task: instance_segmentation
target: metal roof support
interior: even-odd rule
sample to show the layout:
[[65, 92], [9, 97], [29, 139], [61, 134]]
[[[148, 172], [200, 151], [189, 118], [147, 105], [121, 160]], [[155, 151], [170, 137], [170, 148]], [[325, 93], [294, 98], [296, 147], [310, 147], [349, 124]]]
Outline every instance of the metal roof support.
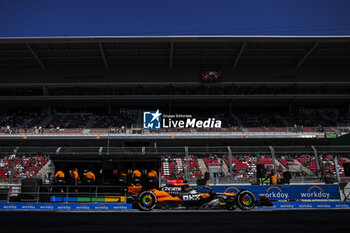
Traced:
[[232, 183], [233, 173], [232, 162], [233, 158], [232, 153], [230, 146], [227, 146], [228, 153], [229, 165], [229, 169], [230, 175], [229, 182]]
[[45, 70], [45, 67], [40, 59], [33, 49], [30, 45], [31, 44], [26, 43], [27, 48], [28, 48], [32, 55], [39, 64], [43, 70], [44, 68]]
[[0, 50], [0, 55], [5, 58], [6, 58], [6, 60], [10, 63], [8, 64], [13, 64], [11, 60], [2, 52]]
[[171, 42], [170, 44], [169, 59], [169, 68], [171, 69], [173, 65], [173, 58], [174, 46], [174, 42]]
[[58, 147], [56, 151], [56, 154], [59, 154], [61, 149], [61, 147]]
[[204, 65], [207, 53], [209, 45], [210, 42], [207, 42], [204, 52], [202, 59], [202, 65]]
[[99, 153], [97, 153], [101, 156], [103, 151], [103, 147], [100, 147], [99, 149]]
[[156, 143], [155, 141], [153, 145], [154, 145], [155, 152], [158, 153], [157, 141]]
[[334, 164], [336, 172], [337, 180], [338, 184], [339, 182], [340, 184], [341, 180], [338, 164], [338, 157], [336, 154], [334, 157]]
[[136, 54], [137, 64], [140, 64], [139, 47], [137, 43], [135, 43], [135, 50]]
[[189, 177], [188, 176], [188, 163], [189, 165], [188, 161], [189, 163], [189, 157], [188, 148], [189, 147], [185, 146], [185, 158], [186, 162], [185, 171], [185, 177], [187, 181]]
[[108, 69], [109, 67], [107, 59], [104, 51], [102, 43], [98, 43], [101, 54], [104, 64], [105, 68]]
[[304, 62], [309, 56], [317, 46], [319, 42], [315, 42], [314, 44], [304, 56], [299, 62], [296, 67], [298, 69]]
[[18, 150], [19, 150], [19, 146], [18, 146], [14, 149], [13, 154], [17, 154]]
[[[11, 172], [9, 180], [9, 183], [12, 184], [14, 175], [15, 163], [17, 157], [16, 156], [19, 149], [18, 145], [14, 150], [13, 152], [14, 156], [14, 157], [11, 168]], [[10, 196], [10, 192], [9, 191], [8, 199], [9, 201]]]
[[273, 163], [273, 168], [276, 172], [276, 162], [275, 151], [273, 147], [271, 146], [269, 146], [269, 148], [271, 152], [272, 159]]
[[317, 148], [316, 150], [315, 146], [311, 146], [311, 147], [313, 150], [315, 158], [316, 166], [316, 176], [319, 177], [320, 177], [321, 173], [319, 162]]
[[243, 54], [243, 52], [247, 44], [247, 42], [243, 42], [243, 43], [237, 56], [233, 65], [233, 69], [235, 69], [237, 67], [242, 54]]

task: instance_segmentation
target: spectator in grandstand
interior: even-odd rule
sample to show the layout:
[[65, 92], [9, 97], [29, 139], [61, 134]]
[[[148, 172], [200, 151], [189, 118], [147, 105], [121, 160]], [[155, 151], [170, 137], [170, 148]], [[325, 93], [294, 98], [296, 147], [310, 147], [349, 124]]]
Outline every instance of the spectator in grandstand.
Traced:
[[7, 134], [11, 134], [12, 132], [10, 126], [8, 126], [10, 125], [6, 126], [6, 130], [5, 133]]

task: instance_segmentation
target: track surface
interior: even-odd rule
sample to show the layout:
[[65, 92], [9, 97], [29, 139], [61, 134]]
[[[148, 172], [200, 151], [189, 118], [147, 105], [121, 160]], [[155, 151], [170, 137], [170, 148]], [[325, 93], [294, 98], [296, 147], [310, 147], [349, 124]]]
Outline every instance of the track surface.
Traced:
[[146, 232], [150, 232], [154, 233], [159, 232], [165, 233], [170, 232], [205, 232], [218, 233], [219, 231], [240, 233], [243, 232], [254, 232], [258, 233], [267, 232], [308, 232], [306, 233], [315, 232], [319, 233], [324, 232], [348, 232], [350, 228], [350, 210], [291, 210], [287, 211], [250, 211], [246, 212], [238, 211], [234, 212], [186, 211], [160, 212], [162, 211], [150, 212], [92, 212], [88, 213], [56, 212], [22, 212], [14, 211], [0, 212], [1, 226], [1, 232], [78, 232], [121, 232], [125, 233], [136, 232], [141, 233]]

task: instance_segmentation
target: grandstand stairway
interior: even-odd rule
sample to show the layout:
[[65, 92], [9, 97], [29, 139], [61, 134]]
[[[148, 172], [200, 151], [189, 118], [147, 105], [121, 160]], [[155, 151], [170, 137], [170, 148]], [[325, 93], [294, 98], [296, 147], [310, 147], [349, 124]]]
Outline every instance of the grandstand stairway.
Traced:
[[296, 159], [294, 159], [294, 162], [298, 164], [299, 165], [301, 165], [303, 171], [307, 174], [311, 176], [314, 176], [315, 174], [312, 170], [304, 166], [301, 162]]
[[242, 129], [243, 132], [248, 132], [248, 131], [242, 121], [237, 115], [233, 114], [232, 115], [232, 116], [234, 119], [239, 125]]
[[288, 121], [280, 115], [278, 114], [280, 120], [281, 118], [281, 120], [285, 125], [287, 128], [289, 126]]
[[86, 122], [85, 128], [87, 129], [91, 129], [93, 126], [95, 122], [96, 116], [94, 115], [93, 114], [87, 123]]
[[[230, 171], [225, 161], [221, 158], [218, 159], [218, 160], [220, 164], [222, 164], [222, 170], [225, 176], [229, 176], [230, 172]], [[222, 163], [221, 162], [222, 160]]]
[[208, 171], [207, 167], [203, 159], [201, 158], [196, 159], [198, 160], [199, 167], [203, 175]]
[[53, 120], [54, 116], [53, 115], [49, 115], [48, 117], [41, 122], [41, 125], [44, 127], [48, 127], [49, 123]]
[[281, 167], [282, 167], [283, 171], [287, 171], [288, 169], [285, 165], [284, 167], [284, 163], [283, 165], [277, 158], [275, 161], [276, 168]]
[[44, 180], [45, 176], [48, 172], [50, 169], [50, 164], [52, 163], [50, 159], [37, 173], [35, 176], [36, 178], [40, 178], [40, 179]]
[[183, 171], [183, 167], [182, 160], [181, 158], [176, 158], [175, 161], [176, 159], [177, 167], [177, 172], [182, 172]]

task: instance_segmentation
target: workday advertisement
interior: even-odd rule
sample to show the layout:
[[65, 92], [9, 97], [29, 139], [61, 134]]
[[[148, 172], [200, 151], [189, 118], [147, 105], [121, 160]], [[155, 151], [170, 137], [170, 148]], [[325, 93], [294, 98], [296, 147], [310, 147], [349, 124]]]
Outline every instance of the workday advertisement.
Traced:
[[0, 210], [46, 210], [44, 211], [53, 210], [62, 210], [60, 211], [69, 210], [79, 210], [83, 211], [84, 210], [123, 210], [132, 209], [132, 204], [128, 203], [35, 203], [27, 202], [29, 203], [15, 202], [9, 203], [0, 203]]
[[252, 192], [256, 197], [261, 196], [265, 196], [271, 200], [282, 200], [286, 201], [291, 200], [340, 200], [340, 195], [338, 185], [294, 185], [284, 186], [280, 185], [268, 186], [240, 186], [213, 186], [214, 191], [219, 192], [229, 192], [236, 193], [242, 189], [246, 189]]

